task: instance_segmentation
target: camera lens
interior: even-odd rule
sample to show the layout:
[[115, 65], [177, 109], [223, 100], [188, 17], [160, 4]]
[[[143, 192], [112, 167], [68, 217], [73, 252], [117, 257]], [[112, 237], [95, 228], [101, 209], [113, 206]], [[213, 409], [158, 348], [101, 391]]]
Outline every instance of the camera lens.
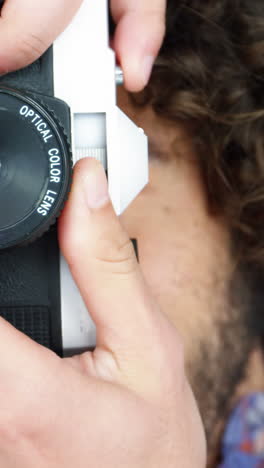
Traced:
[[53, 115], [42, 105], [36, 100], [12, 90], [2, 88], [0, 92], [0, 249], [28, 242], [47, 230], [50, 225], [59, 214], [68, 192], [70, 182], [71, 162], [70, 150], [62, 128]]
[[[35, 148], [38, 147], [38, 140], [37, 135], [32, 133], [28, 127], [25, 128], [23, 121], [19, 120], [7, 109], [1, 109], [0, 142], [0, 229], [5, 229], [17, 223], [31, 213], [39, 200], [40, 194], [45, 187], [45, 183], [48, 175], [48, 163], [41, 151], [35, 152]], [[28, 156], [34, 154], [34, 158]]]

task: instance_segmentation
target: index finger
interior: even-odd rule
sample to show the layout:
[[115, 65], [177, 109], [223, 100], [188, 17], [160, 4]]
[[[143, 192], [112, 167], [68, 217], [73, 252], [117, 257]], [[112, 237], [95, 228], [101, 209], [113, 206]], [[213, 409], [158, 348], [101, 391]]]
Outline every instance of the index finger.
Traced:
[[111, 8], [113, 17], [117, 25], [114, 41], [114, 47], [124, 72], [125, 82], [126, 88], [130, 91], [139, 91], [146, 86], [150, 76], [153, 64], [161, 46], [165, 31], [165, 22], [166, 0], [111, 0]]
[[0, 74], [7, 73], [26, 66], [38, 59], [53, 42], [58, 35], [62, 32], [69, 23], [81, 4], [83, 0], [46, 0], [42, 2], [35, 0], [5, 0], [1, 11], [0, 24]]

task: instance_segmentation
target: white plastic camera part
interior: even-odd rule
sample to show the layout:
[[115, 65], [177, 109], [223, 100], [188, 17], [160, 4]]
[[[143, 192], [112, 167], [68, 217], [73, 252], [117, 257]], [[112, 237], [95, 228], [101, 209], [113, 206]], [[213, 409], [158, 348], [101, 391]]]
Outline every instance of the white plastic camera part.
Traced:
[[[54, 86], [55, 96], [67, 102], [71, 109], [72, 117], [72, 134], [74, 162], [83, 157], [90, 156], [99, 159], [107, 170], [110, 196], [117, 215], [121, 214], [148, 182], [148, 150], [147, 139], [142, 129], [138, 128], [116, 105], [116, 65], [115, 54], [109, 46], [108, 17], [108, 0], [84, 0], [78, 12], [70, 25], [54, 43]], [[61, 302], [63, 337], [63, 347], [66, 355], [77, 349], [82, 349], [94, 346], [96, 341], [96, 332], [77, 287], [72, 278], [66, 261], [61, 258]]]

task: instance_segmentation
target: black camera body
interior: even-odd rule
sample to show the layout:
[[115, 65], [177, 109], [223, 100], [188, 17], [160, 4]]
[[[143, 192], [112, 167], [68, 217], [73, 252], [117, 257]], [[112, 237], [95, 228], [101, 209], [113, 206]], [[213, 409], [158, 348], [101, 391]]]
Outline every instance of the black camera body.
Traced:
[[102, 163], [107, 173], [110, 197], [117, 215], [122, 212], [148, 182], [148, 151], [146, 135], [116, 106], [116, 87], [123, 77], [116, 63], [114, 51], [109, 46], [109, 15], [107, 0], [83, 0], [80, 9], [69, 26], [41, 58], [25, 69], [0, 77], [0, 314], [17, 328], [39, 343], [50, 348], [60, 355], [70, 355], [96, 345], [96, 330], [64, 258], [60, 253], [57, 238], [56, 220], [62, 210], [70, 188], [72, 167], [81, 157], [94, 157]]
[[70, 110], [67, 104], [53, 96], [52, 70], [52, 48], [41, 59], [25, 69], [2, 77], [0, 81], [0, 236], [0, 315], [6, 319], [23, 332], [39, 343], [54, 350], [57, 354], [62, 355], [61, 309], [60, 286], [60, 255], [57, 241], [56, 220], [63, 207], [70, 188], [72, 167], [71, 140], [71, 119]]

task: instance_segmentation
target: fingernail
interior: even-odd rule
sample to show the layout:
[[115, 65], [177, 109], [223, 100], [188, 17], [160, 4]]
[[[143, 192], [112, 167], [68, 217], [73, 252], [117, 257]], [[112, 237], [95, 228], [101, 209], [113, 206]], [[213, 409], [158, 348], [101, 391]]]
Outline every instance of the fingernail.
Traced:
[[90, 209], [98, 209], [107, 204], [110, 198], [108, 190], [108, 186], [105, 172], [103, 168], [100, 164], [96, 164], [93, 169], [87, 174], [84, 180], [84, 185], [87, 204]]
[[143, 60], [142, 64], [142, 68], [143, 78], [146, 86], [150, 78], [154, 62], [154, 57], [150, 55], [147, 55]]

